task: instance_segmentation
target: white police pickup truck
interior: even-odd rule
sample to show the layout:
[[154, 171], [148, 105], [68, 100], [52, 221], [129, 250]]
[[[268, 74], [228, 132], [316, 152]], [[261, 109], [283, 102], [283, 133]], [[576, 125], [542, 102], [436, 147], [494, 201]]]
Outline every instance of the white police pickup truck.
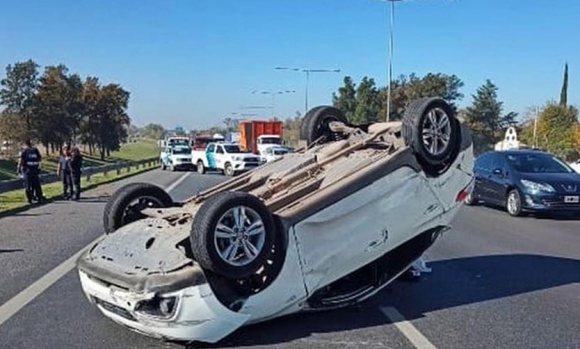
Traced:
[[260, 157], [249, 152], [245, 152], [241, 150], [238, 144], [221, 142], [217, 143], [213, 142], [208, 144], [205, 150], [193, 150], [192, 155], [193, 163], [197, 165], [197, 169], [198, 173], [202, 174], [209, 170], [214, 171], [216, 170], [221, 171], [228, 176], [233, 176], [239, 173], [247, 171], [260, 166], [262, 162]]
[[168, 146], [162, 151], [160, 155], [161, 169], [164, 170], [168, 168], [174, 171], [180, 169], [192, 170], [194, 167], [192, 160], [192, 148], [187, 145], [178, 145], [174, 146]]

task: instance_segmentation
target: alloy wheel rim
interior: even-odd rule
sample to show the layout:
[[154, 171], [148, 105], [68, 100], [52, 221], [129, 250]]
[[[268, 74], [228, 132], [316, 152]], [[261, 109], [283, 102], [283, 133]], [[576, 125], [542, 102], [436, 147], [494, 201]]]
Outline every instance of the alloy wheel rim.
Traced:
[[243, 266], [255, 261], [263, 249], [266, 236], [266, 232], [263, 220], [255, 210], [246, 206], [240, 205], [227, 210], [219, 219], [214, 232], [214, 244], [219, 257], [226, 263], [232, 266]]
[[516, 195], [513, 193], [509, 195], [508, 200], [508, 209], [510, 213], [514, 214], [517, 212], [518, 206]]
[[448, 149], [451, 139], [451, 122], [450, 118], [445, 111], [439, 108], [434, 108], [428, 112], [426, 117], [424, 118], [422, 127], [422, 138], [426, 151], [435, 156], [441, 155]]

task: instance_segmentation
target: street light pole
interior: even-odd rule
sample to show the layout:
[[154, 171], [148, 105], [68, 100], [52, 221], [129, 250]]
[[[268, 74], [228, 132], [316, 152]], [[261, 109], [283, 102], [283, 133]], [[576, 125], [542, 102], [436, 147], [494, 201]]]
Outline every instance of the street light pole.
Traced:
[[306, 74], [305, 100], [305, 115], [308, 111], [308, 105], [309, 85], [309, 81], [310, 73], [324, 73], [331, 72], [336, 73], [340, 72], [340, 69], [313, 69], [309, 68], [307, 69], [297, 68], [279, 67], [275, 67], [275, 70], [288, 70], [293, 71], [302, 72]]
[[275, 117], [275, 97], [277, 94], [294, 93], [296, 92], [293, 90], [284, 90], [282, 91], [252, 91], [252, 94], [261, 94], [270, 95], [272, 99], [271, 105], [272, 113], [272, 117]]
[[394, 46], [394, 30], [395, 8], [395, 2], [404, 1], [402, 0], [382, 0], [382, 2], [391, 2], [390, 11], [389, 39], [388, 71], [388, 85], [387, 90], [388, 88], [387, 101], [387, 110], [386, 121], [389, 122], [390, 118], [391, 97], [392, 85], [392, 66]]

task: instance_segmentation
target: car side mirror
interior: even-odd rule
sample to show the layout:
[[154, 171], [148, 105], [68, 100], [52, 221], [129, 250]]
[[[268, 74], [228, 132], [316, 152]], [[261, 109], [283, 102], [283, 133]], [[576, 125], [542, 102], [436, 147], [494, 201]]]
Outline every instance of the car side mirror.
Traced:
[[495, 168], [497, 169], [494, 169], [492, 173], [498, 175], [502, 175], [502, 170], [499, 168]]

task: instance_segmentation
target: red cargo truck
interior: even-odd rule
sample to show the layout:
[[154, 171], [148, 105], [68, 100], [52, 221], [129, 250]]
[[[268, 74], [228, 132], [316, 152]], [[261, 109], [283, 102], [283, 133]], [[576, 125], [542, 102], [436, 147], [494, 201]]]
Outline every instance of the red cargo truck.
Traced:
[[269, 147], [282, 144], [283, 128], [283, 121], [271, 121], [249, 120], [239, 122], [240, 140], [240, 145], [242, 149], [249, 151], [255, 154], [260, 154]]

